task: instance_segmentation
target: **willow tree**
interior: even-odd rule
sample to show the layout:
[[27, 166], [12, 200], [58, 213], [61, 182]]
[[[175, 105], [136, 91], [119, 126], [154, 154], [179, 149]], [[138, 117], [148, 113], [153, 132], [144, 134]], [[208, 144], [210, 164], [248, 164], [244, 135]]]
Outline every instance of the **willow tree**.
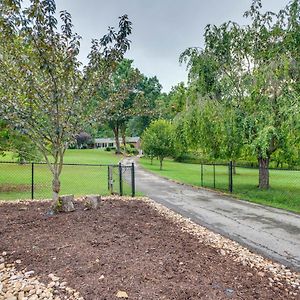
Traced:
[[[223, 23], [220, 27], [209, 25], [205, 29], [205, 48], [201, 54], [208, 56], [218, 66], [210, 71], [212, 81], [203, 81], [213, 83], [212, 87], [218, 87], [221, 92], [220, 96], [212, 95], [225, 107], [229, 107], [233, 112], [229, 114], [237, 117], [236, 129], [244, 145], [256, 155], [259, 165], [259, 188], [264, 189], [269, 188], [269, 162], [272, 155], [277, 149], [284, 149], [287, 144], [291, 142], [288, 137], [296, 134], [293, 132], [298, 130], [299, 116], [299, 56], [300, 42], [299, 38], [300, 4], [299, 0], [295, 0], [289, 3], [286, 8], [276, 14], [272, 12], [262, 12], [262, 5], [260, 0], [254, 0], [249, 11], [245, 12], [245, 17], [250, 18], [250, 25], [242, 26], [232, 22]], [[194, 56], [190, 56], [190, 61], [197, 60], [193, 51]], [[224, 117], [223, 121], [226, 125], [228, 120]]]
[[61, 29], [57, 27], [58, 21], [56, 17], [56, 6], [54, 0], [30, 0], [28, 7], [19, 0], [3, 0], [0, 4], [0, 78], [1, 118], [28, 137], [34, 142], [46, 161], [53, 176], [52, 184], [54, 207], [59, 199], [60, 185], [60, 175], [62, 171], [64, 154], [70, 141], [73, 140], [78, 128], [84, 120], [87, 102], [94, 94], [99, 83], [109, 77], [110, 66], [117, 60], [121, 59], [129, 46], [128, 34], [132, 31], [127, 16], [120, 17], [119, 30], [116, 34], [112, 28], [102, 39], [93, 41], [88, 64], [82, 68], [78, 58], [80, 46], [80, 36], [74, 32], [70, 14], [65, 11], [60, 12]]

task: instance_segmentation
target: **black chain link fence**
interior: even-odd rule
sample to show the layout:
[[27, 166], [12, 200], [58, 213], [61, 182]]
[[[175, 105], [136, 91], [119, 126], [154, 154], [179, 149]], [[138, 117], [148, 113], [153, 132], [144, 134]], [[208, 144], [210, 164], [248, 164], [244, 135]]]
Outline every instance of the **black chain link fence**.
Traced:
[[[60, 178], [61, 184], [61, 190], [60, 194], [73, 194], [77, 197], [89, 194], [97, 194], [104, 195], [115, 194], [129, 196], [135, 196], [135, 187], [134, 164], [128, 165], [120, 164], [116, 165], [98, 164], [64, 164]], [[52, 175], [46, 163], [29, 163], [21, 164], [13, 162], [0, 162], [0, 200], [33, 199], [52, 199]]]
[[300, 212], [300, 170], [294, 169], [283, 169], [269, 168], [269, 177], [270, 187], [267, 189], [259, 189], [259, 167], [253, 167], [236, 165], [231, 162], [227, 164], [200, 164], [200, 185], [206, 188], [213, 189], [228, 193], [232, 193], [240, 198], [247, 200], [253, 200], [260, 203], [290, 209], [294, 211]]

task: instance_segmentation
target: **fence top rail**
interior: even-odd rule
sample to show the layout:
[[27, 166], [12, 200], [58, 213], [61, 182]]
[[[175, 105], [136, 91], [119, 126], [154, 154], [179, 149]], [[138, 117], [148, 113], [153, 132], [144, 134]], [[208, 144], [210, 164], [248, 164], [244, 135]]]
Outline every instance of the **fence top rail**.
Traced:
[[225, 163], [203, 163], [200, 165], [207, 166], [228, 166], [228, 162], [227, 164]]
[[[63, 163], [63, 166], [86, 166], [103, 167], [110, 167], [108, 166], [115, 167], [119, 167], [119, 164], [91, 164], [73, 163]], [[0, 164], [10, 164], [25, 165], [29, 165], [33, 164], [38, 165], [47, 165], [47, 163], [45, 162], [29, 162], [21, 163], [10, 161], [0, 161]], [[124, 164], [120, 165], [123, 167], [130, 168], [133, 166], [131, 165], [122, 165]], [[51, 164], [53, 164], [52, 162]]]
[[[268, 169], [271, 171], [298, 171], [299, 173], [300, 169], [298, 168], [279, 168], [269, 167]], [[233, 164], [232, 167], [240, 168], [251, 169], [259, 169], [259, 166], [250, 166], [235, 164]], [[229, 163], [203, 163], [199, 165], [208, 166], [229, 166]]]

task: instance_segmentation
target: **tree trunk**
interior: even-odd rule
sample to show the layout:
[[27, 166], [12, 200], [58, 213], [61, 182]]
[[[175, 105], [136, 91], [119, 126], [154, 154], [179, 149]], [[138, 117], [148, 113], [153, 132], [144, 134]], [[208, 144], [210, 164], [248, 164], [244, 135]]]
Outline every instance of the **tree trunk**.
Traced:
[[126, 127], [124, 126], [122, 126], [121, 129], [122, 142], [124, 147], [124, 151], [126, 154]]
[[161, 158], [159, 159], [160, 163], [160, 170], [162, 170], [163, 158]]
[[153, 165], [153, 158], [155, 157], [151, 156], [150, 158], [151, 162], [151, 165]]
[[113, 129], [116, 145], [116, 154], [121, 154], [120, 146], [119, 135], [119, 127], [117, 126]]
[[56, 207], [57, 203], [59, 199], [60, 185], [59, 175], [58, 170], [55, 169], [54, 171], [52, 183], [52, 188], [53, 194], [52, 198], [53, 202], [53, 207]]
[[236, 161], [232, 161], [232, 163], [233, 175], [234, 175], [238, 174], [236, 172]]
[[60, 206], [59, 199], [60, 185], [59, 174], [57, 168], [55, 168], [53, 173], [52, 186], [52, 204], [49, 213], [54, 214], [58, 212], [58, 209], [56, 209]]
[[259, 163], [259, 188], [262, 189], [269, 189], [269, 158], [265, 158], [259, 157], [258, 161]]
[[124, 148], [126, 147], [126, 130], [125, 126], [122, 126], [121, 130], [122, 140]]

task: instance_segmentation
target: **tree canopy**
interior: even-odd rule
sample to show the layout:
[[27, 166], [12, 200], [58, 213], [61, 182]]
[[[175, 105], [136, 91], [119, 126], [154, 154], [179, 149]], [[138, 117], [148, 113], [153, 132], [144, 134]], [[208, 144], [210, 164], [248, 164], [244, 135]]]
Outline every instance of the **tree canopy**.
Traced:
[[300, 48], [299, 37], [299, 26], [300, 6], [298, 0], [291, 1], [288, 6], [277, 14], [270, 12], [262, 12], [262, 4], [260, 0], [254, 0], [249, 10], [244, 15], [251, 20], [249, 25], [243, 26], [229, 21], [220, 26], [208, 25], [205, 31], [205, 49], [193, 48], [187, 49], [181, 56], [180, 60], [187, 62], [189, 73], [189, 88], [195, 100], [186, 111], [184, 117], [188, 121], [187, 134], [190, 138], [191, 144], [197, 145], [205, 149], [215, 158], [222, 156], [231, 159], [237, 159], [243, 147], [257, 156], [260, 165], [259, 188], [269, 188], [268, 164], [272, 154], [281, 149], [292, 148], [299, 143], [297, 136], [299, 132], [299, 78], [299, 52]]
[[173, 135], [174, 133], [172, 124], [168, 121], [164, 120], [157, 120], [152, 122], [148, 128], [145, 131], [142, 137], [142, 148], [145, 154], [150, 156], [152, 161], [153, 157], [158, 157], [160, 164], [160, 169], [162, 169], [163, 162], [164, 158], [168, 156], [172, 156], [174, 149], [174, 139]]

